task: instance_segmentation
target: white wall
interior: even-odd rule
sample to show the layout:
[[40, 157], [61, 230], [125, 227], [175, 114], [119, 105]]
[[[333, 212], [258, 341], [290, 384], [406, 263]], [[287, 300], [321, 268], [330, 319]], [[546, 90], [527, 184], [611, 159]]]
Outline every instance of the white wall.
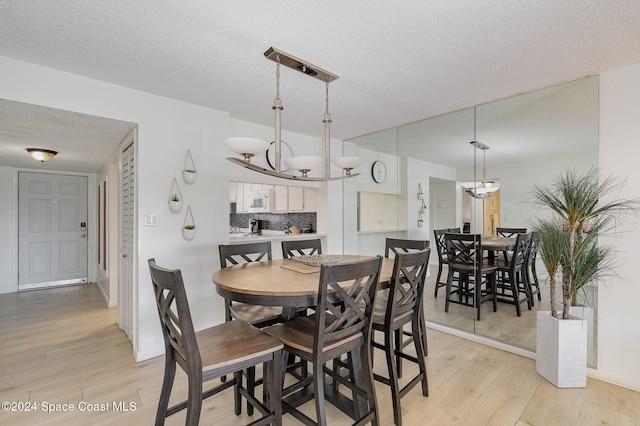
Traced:
[[0, 240], [0, 294], [13, 292], [17, 291], [17, 230], [14, 225], [16, 220], [14, 211], [14, 207], [17, 203], [18, 197], [16, 191], [17, 184], [14, 180], [14, 169], [9, 167], [0, 167], [0, 197], [3, 201], [0, 205], [0, 235], [4, 236]]
[[[610, 282], [599, 286], [598, 293], [597, 370], [594, 374], [606, 380], [625, 385], [640, 391], [640, 364], [638, 360], [640, 352], [640, 322], [638, 318], [640, 295], [640, 282], [637, 267], [640, 251], [637, 246], [640, 239], [640, 221], [636, 218], [634, 225], [625, 224], [621, 226], [621, 234], [617, 240], [608, 239], [607, 242], [615, 244], [618, 251], [616, 260], [618, 276], [611, 278]], [[640, 150], [638, 143], [640, 132], [640, 63], [632, 66], [607, 72], [600, 75], [600, 165], [605, 176], [611, 174], [628, 180], [620, 196], [624, 198], [640, 198], [640, 169], [638, 165]]]

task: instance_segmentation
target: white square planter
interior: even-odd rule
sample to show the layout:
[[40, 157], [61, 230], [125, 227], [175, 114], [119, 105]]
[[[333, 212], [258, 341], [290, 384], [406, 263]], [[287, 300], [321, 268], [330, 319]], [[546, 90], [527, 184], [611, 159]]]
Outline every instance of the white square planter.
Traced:
[[537, 311], [536, 365], [536, 372], [559, 388], [577, 388], [586, 387], [587, 345], [588, 326], [586, 320], [576, 319], [560, 320], [551, 316], [550, 311]]

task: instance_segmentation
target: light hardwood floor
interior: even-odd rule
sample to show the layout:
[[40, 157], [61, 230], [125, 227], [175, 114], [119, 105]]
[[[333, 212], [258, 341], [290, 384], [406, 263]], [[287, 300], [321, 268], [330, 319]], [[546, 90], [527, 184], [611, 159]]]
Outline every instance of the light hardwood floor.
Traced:
[[[116, 324], [117, 309], [107, 309], [95, 285], [85, 285], [0, 295], [0, 400], [35, 404], [36, 412], [0, 412], [0, 424], [23, 425], [108, 425], [153, 424], [163, 371], [163, 357], [137, 363], [133, 360], [130, 342]], [[427, 359], [430, 394], [426, 399], [416, 386], [402, 401], [403, 421], [409, 425], [640, 425], [640, 393], [591, 379], [585, 389], [557, 389], [536, 374], [534, 361], [429, 329], [429, 355]], [[202, 425], [236, 425], [249, 423], [250, 418], [233, 416], [230, 394], [222, 394], [204, 402], [201, 420]], [[389, 391], [384, 385], [376, 384], [382, 425], [392, 424], [393, 420]], [[327, 406], [331, 425], [349, 425], [352, 421], [331, 406]], [[43, 412], [44, 404], [72, 404], [76, 411]], [[180, 370], [176, 380], [177, 398], [186, 396], [186, 379]], [[184, 424], [184, 412], [167, 419], [167, 425]], [[375, 370], [384, 372], [383, 355], [376, 351]], [[82, 403], [97, 404], [96, 411], [81, 411]], [[283, 420], [285, 426], [298, 423], [287, 414]], [[129, 407], [130, 402], [136, 411], [118, 410], [119, 404]], [[307, 404], [308, 412], [313, 412], [312, 404]]]

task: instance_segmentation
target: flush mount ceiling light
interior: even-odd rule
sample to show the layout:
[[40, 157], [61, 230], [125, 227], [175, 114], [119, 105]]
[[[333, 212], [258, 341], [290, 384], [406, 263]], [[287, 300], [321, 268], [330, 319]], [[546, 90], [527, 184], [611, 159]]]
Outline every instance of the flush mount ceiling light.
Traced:
[[[359, 166], [365, 160], [358, 157], [341, 157], [333, 159], [333, 163], [345, 171], [345, 175], [330, 177], [331, 158], [330, 153], [330, 125], [332, 121], [329, 111], [329, 83], [335, 80], [338, 76], [301, 60], [293, 56], [271, 47], [263, 53], [267, 58], [276, 62], [276, 95], [272, 108], [275, 113], [274, 170], [270, 170], [251, 163], [251, 157], [266, 151], [271, 143], [260, 139], [243, 137], [234, 137], [226, 139], [224, 143], [229, 149], [243, 157], [242, 159], [230, 157], [228, 160], [251, 170], [271, 176], [293, 180], [314, 181], [320, 181], [339, 180], [359, 175], [359, 173], [351, 173], [352, 169]], [[280, 78], [280, 65], [284, 65], [325, 82], [325, 113], [322, 121], [325, 126], [325, 157], [308, 156], [292, 157], [284, 159], [287, 166], [300, 172], [301, 176], [284, 173], [282, 165], [281, 112], [284, 108], [279, 94]], [[324, 177], [316, 178], [307, 176], [312, 169], [320, 167], [324, 163]]]
[[57, 151], [50, 150], [37, 148], [27, 148], [26, 151], [35, 159], [39, 161], [44, 162], [51, 160], [56, 154], [57, 156]]

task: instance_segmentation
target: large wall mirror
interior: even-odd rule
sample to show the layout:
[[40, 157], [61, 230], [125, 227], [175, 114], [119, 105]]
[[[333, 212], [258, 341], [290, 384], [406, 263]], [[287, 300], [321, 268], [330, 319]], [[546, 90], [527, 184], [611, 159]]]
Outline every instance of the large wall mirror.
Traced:
[[[512, 97], [352, 139], [344, 144], [345, 155], [358, 155], [367, 158], [360, 176], [344, 181], [344, 253], [383, 254], [385, 237], [433, 240], [433, 229], [464, 227], [467, 222], [471, 232], [487, 234], [497, 227], [530, 227], [538, 213], [529, 203], [531, 185], [546, 183], [568, 168], [587, 169], [598, 166], [598, 76], [575, 81]], [[448, 313], [444, 312], [445, 293], [442, 287], [434, 297], [434, 283], [438, 268], [438, 258], [432, 251], [429, 283], [425, 291], [425, 314], [428, 322], [477, 334], [527, 350], [535, 351], [536, 309], [549, 310], [548, 280], [541, 262], [537, 268], [543, 298], [529, 312], [525, 306], [521, 317], [516, 316], [514, 305], [499, 303], [495, 314], [489, 306], [483, 308], [481, 320], [476, 322], [473, 308], [452, 304]], [[487, 177], [499, 183], [499, 189], [490, 200], [477, 201], [465, 194], [460, 183], [474, 179], [474, 147], [469, 143], [476, 139], [490, 148], [484, 151]], [[383, 162], [387, 170], [386, 180], [377, 183], [368, 169], [377, 161]], [[596, 309], [596, 288], [589, 288], [580, 302]], [[595, 323], [591, 323], [589, 364], [595, 367]], [[370, 201], [377, 198], [368, 194], [386, 194], [383, 202], [376, 210]], [[376, 223], [377, 219], [383, 222], [368, 229], [358, 229], [361, 223]], [[481, 178], [483, 157], [477, 158], [477, 178]]]

